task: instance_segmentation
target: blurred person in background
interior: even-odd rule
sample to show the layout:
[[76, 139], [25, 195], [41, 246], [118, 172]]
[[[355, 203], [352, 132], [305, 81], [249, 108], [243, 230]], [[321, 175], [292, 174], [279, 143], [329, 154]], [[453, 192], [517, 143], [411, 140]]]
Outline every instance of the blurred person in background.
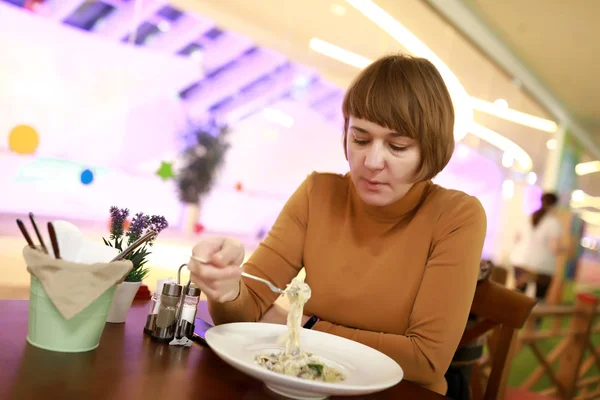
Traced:
[[546, 297], [549, 288], [556, 271], [557, 255], [564, 250], [561, 245], [562, 225], [555, 212], [558, 201], [557, 195], [553, 193], [544, 193], [541, 198], [541, 207], [534, 212], [518, 232], [515, 245], [510, 255], [510, 262], [514, 269], [517, 290], [525, 292], [529, 282], [535, 282], [536, 288], [535, 295], [536, 299], [543, 301]]

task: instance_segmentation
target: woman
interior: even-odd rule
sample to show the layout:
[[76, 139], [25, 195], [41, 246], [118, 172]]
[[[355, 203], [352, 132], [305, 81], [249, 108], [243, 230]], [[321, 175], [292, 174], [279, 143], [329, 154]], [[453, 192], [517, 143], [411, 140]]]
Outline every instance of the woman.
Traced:
[[[395, 55], [381, 58], [362, 71], [346, 92], [342, 110], [345, 120], [343, 143], [350, 170], [349, 174], [312, 173], [299, 187], [285, 205], [268, 235], [244, 266], [245, 271], [269, 280], [283, 288], [304, 267], [312, 295], [305, 307], [304, 327], [352, 339], [379, 350], [396, 360], [404, 368], [405, 378], [444, 395], [448, 387], [444, 377], [465, 327], [475, 289], [486, 228], [486, 217], [480, 201], [461, 192], [441, 188], [430, 181], [447, 165], [454, 148], [454, 113], [450, 96], [438, 71], [425, 59]], [[192, 279], [208, 296], [211, 315], [216, 324], [238, 321], [258, 321], [262, 318], [285, 323], [285, 312], [272, 306], [277, 297], [265, 284], [240, 278], [240, 265], [244, 258], [244, 248], [234, 239], [213, 238], [203, 240], [194, 247], [193, 255], [210, 261], [210, 265], [190, 260]]]
[[541, 207], [531, 215], [531, 217], [523, 227], [517, 237], [517, 241], [510, 258], [510, 262], [514, 266], [517, 285], [518, 290], [524, 291], [529, 281], [533, 280], [536, 284], [536, 292], [535, 297], [539, 300], [544, 300], [546, 296], [556, 270], [556, 255], [562, 251], [560, 241], [562, 233], [562, 226], [555, 214], [555, 209], [559, 199], [554, 193], [544, 193], [541, 198]]

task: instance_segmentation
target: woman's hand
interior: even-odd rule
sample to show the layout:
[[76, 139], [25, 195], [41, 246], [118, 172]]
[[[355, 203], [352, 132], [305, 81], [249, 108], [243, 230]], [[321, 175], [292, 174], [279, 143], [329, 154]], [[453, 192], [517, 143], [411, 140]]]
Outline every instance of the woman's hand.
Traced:
[[222, 303], [235, 300], [239, 294], [241, 275], [241, 270], [240, 266], [244, 259], [244, 249], [242, 243], [232, 238], [216, 237], [201, 240], [195, 245], [192, 251], [193, 255], [199, 258], [207, 261], [207, 265], [191, 258], [188, 265], [191, 275], [191, 280], [210, 300]]

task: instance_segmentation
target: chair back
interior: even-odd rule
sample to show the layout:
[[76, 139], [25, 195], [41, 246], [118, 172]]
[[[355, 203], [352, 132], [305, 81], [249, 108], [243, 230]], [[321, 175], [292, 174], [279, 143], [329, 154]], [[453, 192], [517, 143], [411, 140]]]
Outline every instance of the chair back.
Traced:
[[478, 380], [480, 369], [474, 368], [471, 387], [473, 400], [503, 400], [512, 356], [511, 351], [517, 331], [523, 327], [536, 303], [536, 300], [491, 281], [484, 281], [478, 284], [470, 312], [479, 318], [478, 322], [474, 324], [465, 331], [460, 343], [459, 348], [489, 332], [494, 331], [488, 341], [489, 353], [491, 361], [491, 370], [484, 392]]

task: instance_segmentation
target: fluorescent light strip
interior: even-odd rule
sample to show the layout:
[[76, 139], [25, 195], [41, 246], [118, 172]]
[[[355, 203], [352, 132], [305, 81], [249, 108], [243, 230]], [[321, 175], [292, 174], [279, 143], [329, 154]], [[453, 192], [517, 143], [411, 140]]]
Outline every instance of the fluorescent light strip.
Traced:
[[455, 112], [455, 126], [454, 131], [456, 140], [461, 140], [466, 134], [469, 126], [473, 119], [473, 113], [468, 100], [467, 92], [456, 75], [452, 71], [435, 53], [416, 36], [383, 9], [370, 0], [345, 0], [351, 5], [372, 21], [396, 40], [411, 53], [416, 56], [426, 58], [435, 65], [443, 78], [451, 95], [454, 104]]
[[280, 110], [271, 108], [265, 108], [263, 111], [263, 117], [269, 121], [278, 124], [287, 128], [291, 128], [295, 122], [293, 118]]
[[570, 204], [572, 208], [595, 208], [600, 209], [600, 197], [592, 196], [579, 189], [572, 192]]
[[312, 38], [309, 43], [309, 47], [314, 51], [339, 61], [357, 68], [362, 69], [369, 65], [373, 61], [369, 59], [352, 52], [346, 50], [317, 38]]
[[592, 161], [590, 162], [580, 163], [576, 165], [575, 170], [577, 175], [579, 175], [579, 176], [588, 174], [598, 172], [600, 171], [600, 161]]
[[[469, 96], [468, 98], [469, 102], [473, 108], [509, 121], [536, 129], [548, 132], [556, 132], [557, 126], [555, 122], [518, 111], [510, 109], [502, 109], [489, 102]], [[312, 38], [309, 43], [309, 47], [314, 51], [344, 63], [360, 69], [365, 68], [373, 61], [360, 55], [359, 55], [317, 38]], [[457, 140], [463, 139], [462, 138], [455, 135]]]
[[[414, 55], [428, 59], [437, 67], [446, 83], [455, 103], [467, 100], [468, 96], [466, 91], [458, 78], [446, 64], [425, 44], [416, 36], [383, 9], [370, 0], [345, 0], [400, 43], [410, 52]], [[471, 97], [470, 107], [466, 107], [460, 102], [456, 107], [458, 123], [472, 121], [472, 107], [510, 121], [551, 133], [556, 132], [558, 128], [556, 122], [508, 109], [500, 110], [496, 107], [489, 107], [493, 104]]]
[[581, 218], [588, 224], [593, 225], [600, 226], [600, 212], [586, 211], [582, 211], [578, 213]]
[[[529, 172], [532, 168], [532, 160], [528, 153], [515, 143], [496, 132], [475, 123], [471, 121], [468, 131], [502, 150], [507, 154], [513, 157], [518, 162], [521, 169], [525, 172]], [[310, 42], [310, 48], [317, 52], [352, 66], [359, 68], [363, 68], [370, 64], [372, 61], [366, 58], [346, 50], [317, 38], [313, 38]]]
[[474, 122], [472, 122], [469, 132], [493, 145], [513, 157], [517, 162], [520, 168], [524, 172], [529, 172], [533, 166], [532, 160], [528, 153], [518, 145], [500, 134], [488, 128]]
[[558, 128], [557, 124], [554, 121], [538, 117], [515, 110], [514, 109], [498, 107], [493, 103], [472, 97], [470, 97], [470, 101], [472, 108], [485, 113], [513, 122], [539, 130], [551, 133], [557, 132]]

